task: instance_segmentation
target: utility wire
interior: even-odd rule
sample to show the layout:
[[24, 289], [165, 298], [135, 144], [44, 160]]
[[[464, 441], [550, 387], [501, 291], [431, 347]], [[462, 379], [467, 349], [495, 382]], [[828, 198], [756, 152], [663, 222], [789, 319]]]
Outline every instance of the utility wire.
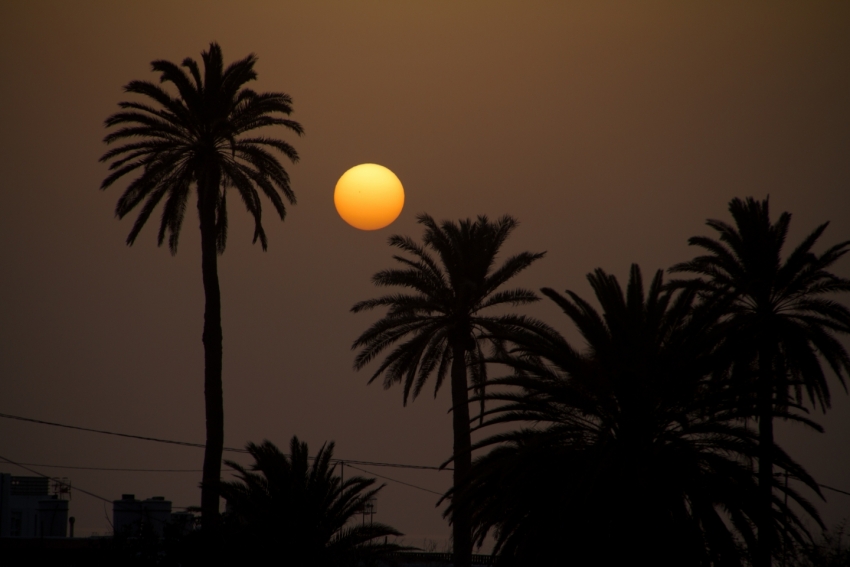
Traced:
[[[180, 473], [189, 472], [193, 473], [202, 472], [202, 469], [158, 469], [136, 468], [121, 468], [99, 467], [73, 466], [37, 463], [13, 463], [20, 467], [29, 466], [48, 468], [54, 468], [72, 470], [86, 470], [112, 472], [144, 472], [167, 473]], [[339, 461], [352, 468], [393, 482], [442, 496], [441, 493], [419, 486], [392, 478], [377, 474], [355, 466], [350, 464], [350, 461]]]
[[[71, 425], [0, 413], [0, 418], [4, 418], [58, 427], [135, 439], [199, 448], [205, 448], [204, 444], [128, 434]], [[341, 462], [351, 466], [358, 465], [424, 470], [447, 471], [454, 469], [450, 467], [437, 467], [433, 466], [340, 459], [332, 459], [332, 462]], [[66, 466], [58, 465], [30, 464], [33, 466], [86, 470], [97, 470], [121, 472], [203, 472], [198, 469], [134, 469]], [[822, 488], [849, 496], [850, 492], [823, 484], [817, 484]], [[363, 470], [358, 468], [358, 470], [395, 482], [408, 485], [403, 482]], [[237, 452], [247, 454], [247, 450], [243, 449], [224, 447], [225, 451]], [[413, 485], [408, 486], [431, 492], [435, 494], [439, 493]]]
[[[10, 463], [46, 478], [50, 478], [64, 486], [85, 492], [87, 492], [76, 487], [72, 487], [58, 480], [28, 468], [28, 466], [33, 466], [45, 468], [55, 468], [73, 470], [88, 470], [114, 472], [166, 472], [170, 473], [177, 472], [191, 472], [193, 473], [202, 472], [202, 469], [144, 469], [72, 466], [50, 464], [32, 463], [20, 463], [12, 461], [4, 457], [0, 457]], [[442, 496], [441, 493], [416, 485], [374, 473], [350, 464], [350, 461], [340, 461], [353, 468], [362, 472], [403, 485]], [[105, 501], [112, 502], [100, 496], [91, 493], [87, 493]]]
[[159, 469], [137, 468], [122, 468], [100, 467], [78, 466], [61, 465], [37, 463], [20, 463], [20, 465], [25, 465], [46, 468], [55, 468], [73, 470], [87, 470], [96, 471], [119, 472], [151, 472], [162, 473], [191, 472], [195, 473], [204, 471], [201, 469]]
[[350, 467], [365, 473], [371, 475], [400, 484], [434, 494], [439, 496], [443, 496], [443, 494], [439, 492], [428, 489], [423, 487], [408, 483], [372, 472], [352, 465], [351, 466], [349, 461], [345, 461], [345, 464]]
[[[112, 472], [143, 472], [166, 473], [174, 473], [193, 472], [191, 473], [203, 472], [203, 469], [163, 469], [141, 468], [127, 468], [105, 467], [80, 466], [62, 465], [37, 463], [19, 463], [25, 465], [46, 468], [55, 468], [73, 470], [86, 470]], [[231, 470], [237, 470], [224, 463], [223, 466]]]
[[[200, 448], [205, 448], [203, 444], [142, 436], [115, 432], [95, 429], [29, 418], [0, 413], [0, 417], [10, 419], [58, 427], [97, 433], [135, 439], [185, 446]], [[248, 453], [243, 449], [224, 447], [225, 451]]]
[[[0, 417], [45, 425], [143, 440], [200, 448], [204, 448], [203, 444], [172, 440], [114, 432], [71, 425], [0, 413]], [[409, 483], [360, 469], [354, 465], [374, 466], [420, 470], [453, 470], [448, 467], [443, 468], [431, 466], [342, 459], [332, 459], [332, 462], [343, 463], [356, 469], [393, 482], [442, 496], [441, 493]], [[37, 466], [53, 468], [63, 468], [71, 470], [97, 470], [115, 472], [203, 472], [196, 469], [140, 469], [97, 467], [82, 467], [40, 464], [30, 464], [30, 466]], [[245, 450], [225, 447], [224, 450], [243, 453], [249, 453]], [[21, 468], [25, 468], [24, 464], [20, 464]], [[35, 473], [43, 476], [47, 476], [40, 473]], [[92, 495], [107, 501], [101, 497]]]
[[849, 496], [850, 496], [850, 492], [836, 488], [832, 487], [823, 484], [819, 484], [817, 485], [823, 488], [836, 492]]
[[331, 459], [332, 462], [343, 462], [347, 465], [351, 464], [351, 463], [368, 466], [374, 466], [394, 468], [399, 468], [421, 470], [446, 471], [454, 470], [450, 467], [444, 467], [421, 465], [415, 465], [394, 463], [376, 462], [355, 460], [343, 459]]
[[[849, 496], [850, 496], [850, 492], [844, 490], [829, 486], [824, 484], [816, 483], [818, 487], [822, 488]], [[773, 477], [780, 478], [784, 475], [786, 476], [786, 487], [787, 485], [787, 473], [775, 472]], [[795, 478], [794, 476], [790, 478]]]
[[[28, 467], [27, 465], [32, 466], [63, 468], [72, 468], [87, 469], [90, 467], [66, 467], [58, 465], [36, 465], [28, 463], [19, 463], [0, 455], [0, 459], [15, 466], [17, 466], [29, 472], [51, 480], [61, 485], [66, 487], [70, 490], [75, 490], [108, 503], [113, 503], [113, 501], [101, 496], [76, 486], [72, 486], [70, 483], [66, 483], [57, 478], [51, 477]], [[188, 507], [172, 506], [172, 509], [183, 510], [189, 510], [194, 507]], [[97, 469], [100, 470], [128, 470], [126, 469]]]
[[73, 486], [60, 480], [56, 479], [30, 468], [23, 464], [18, 463], [0, 455], [0, 459], [1, 459], [11, 464], [19, 467], [29, 472], [45, 478], [50, 479], [72, 490], [76, 490], [83, 493], [111, 504], [113, 501], [91, 492], [75, 486]]
[[[13, 463], [22, 467], [25, 465], [46, 468], [55, 468], [73, 470], [86, 470], [112, 472], [141, 472], [164, 473], [192, 473], [203, 472], [202, 469], [160, 469], [138, 468], [122, 468], [100, 467], [74, 466], [37, 463]], [[362, 465], [360, 461], [350, 461], [340, 460], [336, 462], [342, 462], [356, 469], [381, 478], [437, 494], [439, 493], [372, 472], [356, 467], [350, 463], [355, 462]], [[819, 487], [845, 495], [850, 496], [850, 492], [823, 484], [818, 484]]]
[[[83, 427], [71, 425], [0, 413], [0, 418], [4, 418], [52, 426], [135, 439], [199, 448], [205, 448], [204, 444], [129, 434]], [[344, 462], [347, 464], [352, 463], [369, 466], [378, 466], [383, 467], [441, 471], [448, 470], [454, 470], [450, 467], [445, 467], [378, 462], [342, 459], [332, 459], [331, 462]], [[248, 450], [228, 447], [223, 447], [224, 451], [236, 452], [240, 453], [247, 454]]]

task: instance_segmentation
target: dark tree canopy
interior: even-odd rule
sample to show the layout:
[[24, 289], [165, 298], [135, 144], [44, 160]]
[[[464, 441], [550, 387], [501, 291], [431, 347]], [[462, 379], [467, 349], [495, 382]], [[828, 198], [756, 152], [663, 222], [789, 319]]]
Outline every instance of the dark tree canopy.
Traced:
[[[723, 330], [716, 307], [695, 303], [695, 292], [664, 289], [660, 270], [646, 291], [638, 267], [633, 265], [627, 288], [623, 291], [615, 277], [598, 270], [588, 276], [602, 312], [571, 291], [565, 296], [545, 287], [542, 291], [567, 314], [588, 345], [584, 350], [573, 348], [556, 330], [544, 328], [519, 332], [510, 338], [516, 346], [503, 361], [514, 373], [493, 381], [486, 397], [499, 406], [489, 409], [484, 427], [512, 423], [520, 429], [493, 435], [475, 446], [492, 450], [475, 461], [469, 487], [459, 495], [472, 506], [476, 538], [480, 541], [494, 529], [501, 563], [508, 565], [548, 564], [569, 557], [579, 565], [649, 564], [663, 566], [742, 565], [755, 540], [752, 522], [758, 510], [757, 487], [751, 465], [758, 447], [755, 435], [744, 425], [723, 359]], [[801, 519], [778, 498], [773, 522], [802, 542], [809, 536]], [[816, 482], [785, 453], [777, 448], [777, 463], [817, 492]], [[802, 495], [777, 483], [777, 490], [817, 522], [817, 512]]]
[[243, 560], [256, 559], [263, 561], [276, 556], [279, 563], [320, 567], [354, 566], [363, 561], [376, 559], [403, 548], [393, 543], [383, 543], [386, 536], [401, 536], [400, 532], [384, 524], [360, 521], [360, 516], [367, 502], [378, 495], [383, 486], [375, 486], [375, 480], [357, 476], [343, 480], [333, 472], [333, 442], [323, 445], [314, 457], [310, 457], [307, 445], [293, 436], [290, 445], [290, 455], [284, 455], [272, 442], [266, 441], [259, 445], [251, 443], [246, 447], [255, 461], [249, 469], [229, 460], [227, 464], [237, 472], [238, 481], [222, 482], [221, 494], [227, 502], [226, 527], [240, 549], [239, 554]]
[[170, 249], [175, 253], [190, 191], [196, 186], [199, 200], [208, 201], [215, 212], [215, 238], [219, 252], [224, 251], [227, 235], [227, 189], [234, 189], [255, 222], [254, 241], [267, 248], [267, 240], [262, 224], [261, 192], [270, 201], [282, 220], [286, 214], [285, 199], [292, 205], [296, 201], [287, 173], [271, 150], [278, 151], [295, 163], [299, 156], [290, 144], [278, 138], [248, 134], [262, 127], [282, 126], [300, 135], [304, 132], [300, 124], [285, 117], [292, 112], [292, 97], [283, 93], [258, 93], [244, 86], [258, 77], [253, 68], [258, 58], [252, 54], [224, 68], [221, 48], [214, 42], [203, 55], [203, 74], [196, 60], [184, 58], [182, 68], [169, 61], [159, 60], [152, 62], [152, 70], [160, 74], [160, 83], [171, 83], [177, 90], [177, 97], [150, 81], [132, 81], [125, 86], [125, 92], [140, 95], [147, 101], [118, 103], [122, 110], [106, 119], [107, 128], [118, 127], [104, 138], [105, 143], [125, 142], [101, 156], [101, 161], [110, 163], [111, 174], [102, 181], [101, 188], [106, 189], [122, 177], [132, 174], [138, 175], [127, 187], [116, 205], [116, 215], [121, 218], [141, 205], [141, 210], [127, 239], [127, 244], [132, 244], [156, 207], [164, 201], [158, 236], [161, 245], [167, 234]]
[[705, 254], [674, 266], [670, 271], [697, 275], [697, 279], [673, 282], [678, 286], [696, 286], [702, 295], [713, 301], [725, 299], [729, 302], [727, 313], [740, 346], [740, 365], [756, 361], [760, 350], [769, 349], [770, 378], [776, 404], [803, 403], [806, 397], [814, 407], [829, 408], [830, 392], [821, 360], [825, 361], [843, 386], [850, 371], [850, 357], [836, 335], [850, 332], [850, 310], [834, 300], [834, 294], [850, 291], [850, 280], [839, 277], [829, 271], [850, 249], [850, 241], [838, 243], [818, 255], [812, 250], [830, 223], [819, 225], [784, 259], [783, 250], [791, 220], [791, 213], [783, 212], [774, 224], [770, 219], [768, 199], [761, 201], [733, 199], [728, 207], [735, 222], [734, 226], [719, 220], [710, 220], [705, 223], [719, 234], [718, 240], [702, 236], [689, 238], [689, 244], [703, 249]]
[[734, 225], [718, 220], [709, 220], [706, 224], [718, 233], [719, 240], [702, 236], [690, 238], [689, 243], [704, 250], [705, 254], [673, 267], [670, 271], [689, 273], [698, 277], [673, 284], [698, 290], [707, 302], [721, 302], [727, 305], [725, 316], [728, 342], [735, 350], [735, 374], [741, 390], [740, 406], [750, 408], [750, 415], [757, 418], [759, 431], [759, 471], [762, 511], [758, 518], [760, 547], [755, 567], [768, 567], [779, 550], [778, 539], [771, 520], [775, 500], [773, 496], [773, 421], [776, 416], [796, 406], [801, 409], [806, 399], [814, 406], [826, 410], [830, 403], [830, 392], [822, 362], [826, 363], [846, 389], [845, 376], [850, 374], [850, 357], [837, 335], [850, 333], [850, 310], [834, 300], [834, 294], [850, 291], [850, 280], [836, 276], [830, 270], [850, 249], [850, 241], [840, 242], [818, 255], [812, 250], [828, 226], [826, 222], [811, 232], [786, 258], [782, 258], [791, 218], [789, 212], [782, 213], [775, 223], [770, 220], [769, 200], [735, 199], [728, 204]]
[[373, 373], [370, 382], [383, 375], [384, 388], [403, 383], [404, 404], [411, 397], [416, 398], [427, 381], [433, 374], [435, 397], [449, 371], [455, 352], [452, 346], [461, 345], [474, 384], [479, 387], [486, 377], [487, 344], [498, 346], [498, 337], [505, 329], [530, 324], [530, 319], [515, 315], [490, 315], [485, 310], [505, 305], [522, 305], [539, 300], [532, 290], [499, 288], [546, 254], [523, 252], [508, 258], [497, 268], [495, 264], [500, 248], [519, 223], [507, 215], [493, 222], [482, 215], [475, 221], [468, 219], [456, 223], [445, 221], [439, 224], [426, 214], [421, 214], [417, 221], [425, 227], [422, 246], [409, 237], [391, 236], [389, 243], [412, 257], [392, 256], [403, 267], [377, 272], [372, 281], [378, 287], [399, 287], [406, 291], [359, 302], [351, 309], [355, 313], [381, 307], [388, 307], [386, 315], [360, 335], [352, 347], [359, 350], [355, 361], [355, 369], [363, 368], [386, 349], [395, 346]]

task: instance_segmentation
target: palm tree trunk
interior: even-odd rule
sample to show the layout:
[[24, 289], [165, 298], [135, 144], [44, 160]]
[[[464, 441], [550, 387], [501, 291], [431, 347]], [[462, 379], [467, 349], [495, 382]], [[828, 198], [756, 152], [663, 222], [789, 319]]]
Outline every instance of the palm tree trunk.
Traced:
[[215, 202], [212, 197], [217, 189], [218, 183], [212, 180], [205, 187], [199, 187], [199, 198], [198, 203], [200, 220], [202, 255], [202, 270], [205, 295], [205, 308], [203, 338], [205, 361], [204, 388], [206, 424], [206, 442], [203, 469], [201, 501], [202, 526], [205, 530], [216, 527], [219, 523], [219, 486], [224, 439], [222, 373], [223, 338], [221, 324], [221, 309], [220, 290], [217, 269], [217, 251], [215, 221]]
[[754, 563], [754, 567], [771, 567], [774, 539], [772, 519], [773, 453], [773, 386], [771, 378], [771, 360], [769, 355], [762, 349], [759, 355], [759, 368], [757, 388], [757, 397], [759, 425], [759, 468], [758, 473], [760, 510], [758, 526], [758, 540], [757, 555]]
[[[454, 444], [453, 442], [454, 469], [453, 478], [455, 494], [459, 492], [468, 478], [471, 468], [471, 440], [465, 353], [464, 347], [456, 344], [453, 347], [453, 358], [451, 370], [451, 382]], [[454, 567], [469, 567], [471, 563], [472, 546], [471, 527], [471, 513], [464, 498], [455, 498], [452, 518], [453, 558]]]

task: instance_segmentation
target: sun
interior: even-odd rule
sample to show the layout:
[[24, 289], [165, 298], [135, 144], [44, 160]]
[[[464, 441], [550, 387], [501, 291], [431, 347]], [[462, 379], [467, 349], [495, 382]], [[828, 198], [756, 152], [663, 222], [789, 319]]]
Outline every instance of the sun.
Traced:
[[354, 167], [346, 171], [337, 182], [334, 193], [334, 203], [337, 211], [341, 218], [350, 225], [361, 230], [375, 230], [383, 228], [392, 223], [401, 213], [404, 203], [404, 190], [398, 177], [388, 168], [376, 164], [366, 163]]

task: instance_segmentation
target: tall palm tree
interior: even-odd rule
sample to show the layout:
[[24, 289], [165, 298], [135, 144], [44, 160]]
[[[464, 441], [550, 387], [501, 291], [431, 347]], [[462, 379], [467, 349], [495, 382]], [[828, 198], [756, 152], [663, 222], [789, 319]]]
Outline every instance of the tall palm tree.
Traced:
[[284, 454], [268, 440], [259, 445], [248, 443], [247, 450], [255, 460], [249, 469], [229, 460], [225, 463], [236, 471], [239, 480], [220, 483], [221, 494], [227, 502], [226, 526], [230, 527], [228, 535], [234, 537], [241, 564], [256, 559], [266, 560], [279, 552], [281, 562], [297, 565], [329, 566], [354, 565], [404, 549], [399, 545], [380, 541], [388, 536], [401, 536], [400, 532], [385, 524], [357, 521], [367, 503], [379, 493], [383, 485], [375, 487], [375, 479], [352, 477], [345, 480], [334, 474], [333, 458], [334, 442], [323, 445], [314, 458], [311, 466], [307, 444], [293, 437], [290, 443], [290, 456]]
[[[468, 368], [473, 386], [480, 389], [486, 380], [487, 345], [497, 349], [502, 348], [496, 336], [510, 329], [533, 326], [533, 320], [514, 315], [492, 315], [483, 311], [499, 306], [527, 304], [539, 300], [533, 292], [525, 289], [500, 289], [508, 281], [545, 254], [524, 252], [507, 258], [497, 269], [495, 265], [501, 246], [519, 223], [508, 215], [491, 223], [486, 216], [454, 222], [444, 221], [439, 225], [426, 213], [416, 219], [426, 228], [421, 246], [408, 237], [392, 236], [388, 243], [413, 257], [393, 256], [404, 267], [378, 272], [373, 278], [374, 285], [406, 288], [410, 293], [396, 293], [358, 303], [351, 308], [354, 313], [387, 306], [387, 313], [358, 337], [351, 348], [359, 349], [354, 366], [360, 370], [387, 348], [396, 345], [369, 379], [370, 383], [382, 375], [385, 389], [402, 382], [404, 403], [417, 396], [430, 376], [435, 375], [434, 396], [450, 371], [453, 421], [454, 487], [461, 487], [471, 467]], [[452, 516], [454, 563], [457, 567], [469, 566], [471, 560], [472, 544], [468, 508], [456, 505]]]
[[258, 189], [269, 199], [282, 220], [287, 212], [282, 197], [292, 204], [296, 203], [287, 173], [271, 150], [279, 151], [293, 162], [299, 160], [295, 149], [286, 142], [272, 137], [246, 134], [265, 126], [282, 126], [300, 135], [304, 131], [298, 123], [283, 117], [291, 114], [291, 98], [285, 93], [257, 93], [244, 85], [256, 79], [254, 68], [257, 58], [252, 54], [224, 68], [221, 48], [214, 42], [203, 54], [203, 74], [195, 59], [185, 58], [180, 66], [165, 60], [152, 61], [152, 71], [160, 73], [160, 83], [171, 83], [177, 90], [176, 97], [160, 86], [147, 81], [130, 81], [124, 91], [149, 99], [143, 102], [119, 102], [122, 110], [105, 119], [106, 128], [119, 127], [104, 138], [105, 143], [124, 142], [100, 157], [112, 172], [100, 185], [104, 190], [123, 177], [137, 173], [118, 201], [115, 213], [120, 219], [140, 205], [141, 209], [126, 241], [131, 246], [155, 209], [164, 200], [158, 236], [160, 246], [168, 234], [169, 249], [175, 255], [188, 199], [194, 188], [200, 222], [203, 282], [206, 300], [204, 317], [206, 448], [204, 459], [201, 508], [205, 526], [217, 523], [219, 499], [215, 486], [220, 477], [223, 444], [222, 345], [220, 290], [217, 269], [217, 255], [224, 252], [227, 235], [227, 189], [235, 189], [254, 221], [254, 242], [259, 240], [264, 251], [268, 243], [261, 221], [262, 209]]
[[833, 293], [850, 291], [850, 280], [836, 276], [828, 270], [850, 249], [850, 241], [840, 242], [819, 255], [811, 251], [829, 223], [822, 224], [811, 233], [783, 260], [783, 250], [791, 218], [788, 212], [782, 213], [776, 223], [770, 221], [768, 198], [762, 201], [735, 198], [728, 204], [735, 226], [719, 220], [708, 220], [707, 225], [719, 233], [719, 240], [702, 236], [689, 238], [689, 244], [704, 249], [706, 254], [674, 266], [671, 271], [698, 275], [695, 280], [674, 282], [677, 286], [694, 286], [710, 301], [722, 300], [728, 304], [729, 341], [738, 349], [737, 370], [746, 382], [753, 375], [752, 390], [759, 433], [759, 481], [762, 509], [759, 519], [759, 550], [755, 567], [770, 567], [777, 542], [771, 518], [774, 455], [773, 417], [792, 403], [801, 404], [806, 398], [815, 407], [820, 406], [824, 411], [830, 406], [830, 392], [821, 360], [825, 361], [846, 389], [844, 378], [850, 371], [850, 357], [835, 335], [850, 332], [850, 310], [832, 299]]
[[[717, 306], [695, 306], [693, 290], [678, 292], [664, 288], [660, 270], [645, 293], [639, 268], [633, 265], [625, 294], [616, 278], [599, 269], [587, 276], [603, 312], [571, 291], [566, 297], [546, 287], [542, 290], [573, 322], [588, 346], [582, 352], [572, 347], [557, 331], [543, 326], [511, 335], [514, 347], [504, 361], [514, 374], [494, 381], [486, 398], [493, 401], [484, 426], [516, 424], [520, 429], [496, 434], [476, 444], [475, 448], [492, 447], [489, 453], [475, 460], [469, 487], [451, 505], [474, 503], [475, 537], [479, 543], [494, 529], [498, 562], [505, 565], [556, 564], [568, 556], [580, 565], [610, 565], [640, 563], [663, 566], [742, 565], [740, 546], [754, 543], [751, 522], [758, 506], [754, 496], [755, 479], [748, 464], [757, 452], [756, 437], [742, 424], [736, 398], [730, 395]], [[808, 535], [800, 519], [777, 498], [779, 512], [773, 518], [801, 541]], [[781, 450], [777, 462], [817, 492], [816, 482]], [[777, 486], [819, 523], [816, 510], [795, 490]]]

